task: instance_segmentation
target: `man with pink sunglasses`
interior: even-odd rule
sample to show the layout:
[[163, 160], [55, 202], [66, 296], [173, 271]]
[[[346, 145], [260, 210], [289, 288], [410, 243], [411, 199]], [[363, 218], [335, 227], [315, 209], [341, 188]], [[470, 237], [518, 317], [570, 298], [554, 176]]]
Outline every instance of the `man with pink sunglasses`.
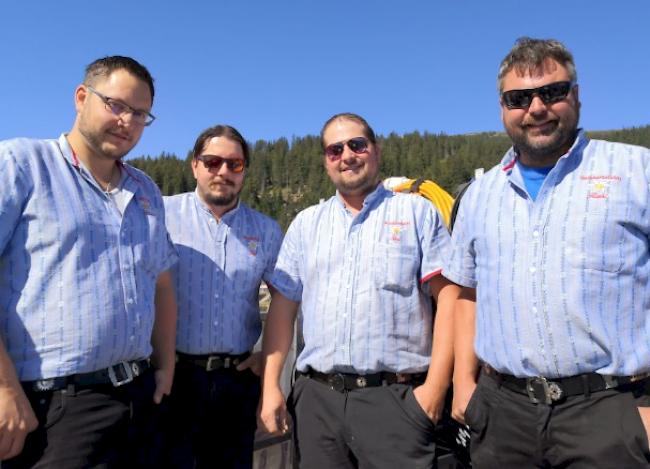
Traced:
[[[278, 382], [287, 353], [297, 312], [301, 306], [301, 330], [305, 345], [297, 359], [297, 378], [287, 404], [293, 419], [299, 465], [308, 468], [381, 468], [432, 467], [435, 456], [435, 431], [450, 380], [452, 361], [452, 308], [458, 289], [439, 274], [449, 246], [449, 235], [440, 215], [426, 199], [392, 192], [381, 186], [379, 178], [380, 148], [369, 124], [355, 113], [336, 114], [325, 123], [321, 133], [325, 169], [338, 191], [329, 200], [300, 212], [287, 231], [272, 279], [278, 292], [270, 305], [263, 345], [265, 361], [260, 418], [263, 426], [271, 432], [288, 430], [287, 407]], [[438, 303], [434, 328], [431, 297]]]

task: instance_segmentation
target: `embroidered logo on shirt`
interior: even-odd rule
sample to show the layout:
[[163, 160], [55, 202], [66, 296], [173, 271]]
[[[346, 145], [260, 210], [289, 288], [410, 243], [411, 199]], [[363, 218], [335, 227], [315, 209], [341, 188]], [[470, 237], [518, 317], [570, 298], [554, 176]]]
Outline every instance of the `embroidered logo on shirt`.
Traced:
[[401, 234], [411, 223], [407, 221], [385, 221], [384, 225], [388, 226], [390, 236], [388, 237], [392, 241], [399, 242], [401, 239]]
[[599, 199], [607, 199], [609, 196], [609, 189], [611, 184], [621, 182], [621, 176], [611, 175], [585, 175], [580, 177], [580, 179], [587, 182], [589, 186], [589, 190], [587, 196], [588, 198]]
[[257, 249], [259, 245], [259, 238], [257, 237], [248, 236], [244, 236], [244, 238], [247, 242], [247, 248], [249, 252], [252, 256], [256, 256], [257, 252]]
[[152, 215], [151, 206], [150, 200], [146, 197], [142, 196], [138, 197], [137, 196], [137, 200], [140, 205], [146, 214]]

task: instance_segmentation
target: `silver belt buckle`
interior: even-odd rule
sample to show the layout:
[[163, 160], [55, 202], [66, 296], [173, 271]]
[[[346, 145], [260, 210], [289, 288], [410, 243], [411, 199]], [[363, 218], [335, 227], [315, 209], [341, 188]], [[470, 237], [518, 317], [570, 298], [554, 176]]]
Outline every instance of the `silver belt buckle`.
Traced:
[[[118, 387], [133, 381], [134, 376], [132, 368], [128, 362], [122, 361], [115, 365], [108, 367], [108, 375], [110, 380], [114, 387]], [[115, 368], [120, 366], [123, 368], [126, 378], [119, 380], [116, 375]]]
[[212, 371], [221, 367], [222, 367], [223, 363], [223, 359], [219, 356], [213, 355], [208, 358], [206, 365], [206, 371]]
[[527, 378], [526, 388], [529, 399], [536, 404], [541, 401], [535, 395], [535, 391], [534, 384], [540, 384], [544, 394], [544, 402], [546, 405], [550, 405], [554, 402], [559, 401], [563, 396], [563, 390], [557, 382], [549, 381], [543, 377]]

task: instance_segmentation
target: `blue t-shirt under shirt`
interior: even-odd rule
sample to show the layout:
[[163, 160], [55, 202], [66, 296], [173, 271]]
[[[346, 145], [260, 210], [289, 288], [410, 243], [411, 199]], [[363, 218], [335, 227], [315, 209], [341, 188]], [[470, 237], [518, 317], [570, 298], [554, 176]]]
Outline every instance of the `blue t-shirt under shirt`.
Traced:
[[526, 189], [532, 200], [535, 200], [542, 185], [547, 175], [554, 166], [546, 167], [533, 167], [524, 165], [518, 160], [516, 161], [525, 184]]

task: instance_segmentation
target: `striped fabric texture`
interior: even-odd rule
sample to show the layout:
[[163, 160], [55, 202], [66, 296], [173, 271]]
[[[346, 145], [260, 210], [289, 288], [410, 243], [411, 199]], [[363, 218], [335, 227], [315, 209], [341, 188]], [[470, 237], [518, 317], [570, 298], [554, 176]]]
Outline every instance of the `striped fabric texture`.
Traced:
[[0, 297], [0, 334], [21, 380], [35, 380], [97, 370], [125, 360], [147, 357], [151, 354], [150, 340], [154, 318], [155, 283], [159, 274], [176, 261], [176, 255], [165, 228], [162, 200], [158, 188], [143, 172], [124, 164], [119, 165], [126, 176], [122, 189], [129, 199], [123, 216], [86, 170], [75, 159], [64, 134], [57, 140], [37, 140], [17, 139], [0, 142]]
[[382, 371], [401, 372], [419, 372], [427, 369], [430, 361], [432, 330], [432, 312], [427, 281], [442, 270], [443, 260], [449, 249], [449, 235], [441, 219], [431, 203], [419, 196], [394, 193], [380, 186], [366, 198], [362, 211], [353, 217], [336, 194], [325, 202], [302, 211], [291, 224], [283, 242], [272, 283], [286, 297], [302, 304], [302, 328], [305, 346], [298, 359], [297, 369], [304, 371], [309, 367], [321, 372], [333, 371], [363, 373]]
[[179, 255], [179, 261], [172, 270], [175, 282], [178, 307], [177, 350], [191, 354], [223, 353], [238, 354], [251, 350], [261, 334], [261, 324], [258, 300], [258, 291], [262, 279], [269, 282], [282, 240], [282, 232], [277, 222], [241, 203], [217, 221], [196, 192], [192, 192], [164, 198], [168, 230]]
[[588, 139], [581, 130], [576, 142], [549, 173], [534, 202], [528, 197], [512, 148], [501, 163], [472, 184], [463, 198], [454, 230], [452, 256], [443, 274], [454, 282], [477, 289], [477, 315], [475, 348], [479, 357], [500, 371], [520, 376], [564, 377], [589, 372], [618, 375], [630, 375], [650, 370], [650, 239], [650, 150], [641, 147]]

